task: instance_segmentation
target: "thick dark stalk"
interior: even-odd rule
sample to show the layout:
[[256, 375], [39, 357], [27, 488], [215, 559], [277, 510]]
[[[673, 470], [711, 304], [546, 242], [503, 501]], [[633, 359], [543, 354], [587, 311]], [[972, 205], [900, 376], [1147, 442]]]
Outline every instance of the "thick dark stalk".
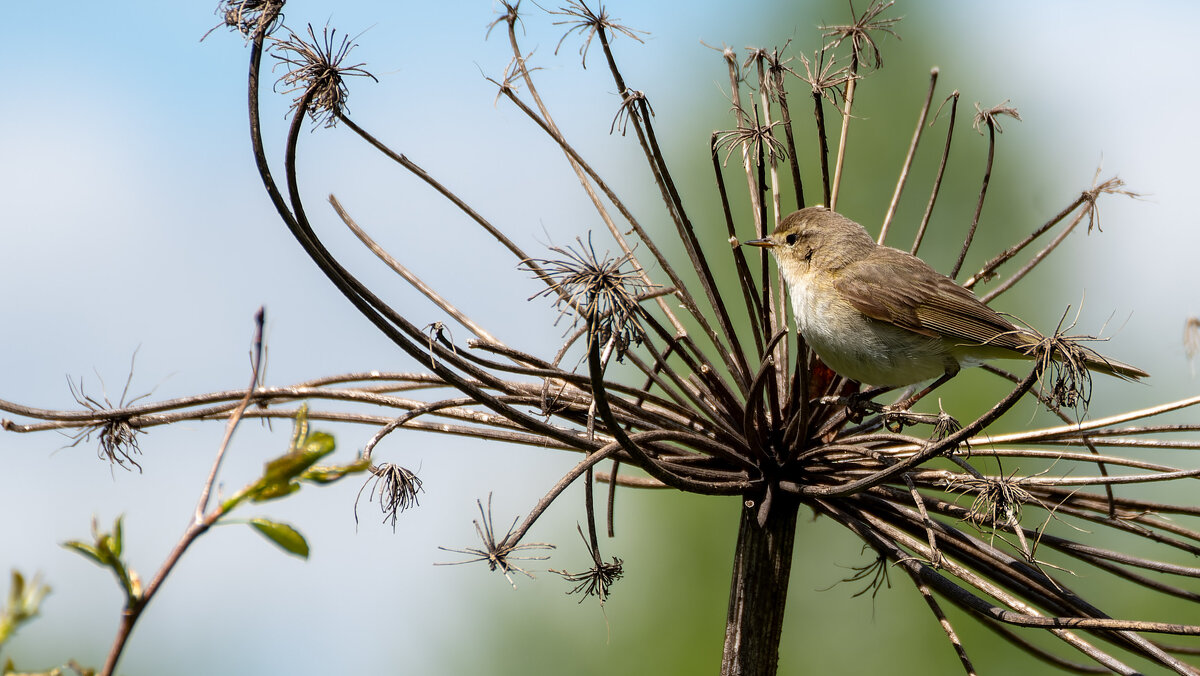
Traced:
[[806, 206], [801, 175], [799, 168], [799, 160], [797, 155], [790, 113], [788, 106], [786, 90], [783, 85], [783, 70], [774, 68], [771, 72], [775, 79], [785, 138], [787, 144], [789, 164], [796, 198], [796, 208], [801, 209]]
[[763, 342], [764, 338], [760, 328], [764, 311], [753, 292], [755, 285], [748, 266], [746, 258], [740, 246], [732, 246], [732, 242], [737, 240], [736, 230], [728, 198], [717, 148], [719, 132], [713, 132], [710, 141], [710, 151], [717, 187], [730, 240], [732, 253], [738, 274], [739, 282], [750, 323], [757, 353], [761, 357], [764, 353]]
[[813, 91], [815, 119], [819, 144], [819, 161], [822, 176], [823, 200], [822, 204], [829, 206], [831, 202], [831, 182], [828, 164], [828, 157], [829, 151], [825, 125], [821, 91]]
[[708, 325], [704, 315], [695, 316], [734, 373], [736, 382], [744, 394], [747, 389], [750, 371], [731, 319], [719, 292], [711, 270], [694, 230], [660, 148], [651, 121], [652, 111], [644, 98], [636, 99], [627, 85], [616, 64], [606, 32], [601, 25], [597, 33], [617, 89], [625, 99], [629, 121], [633, 127], [664, 201], [676, 227], [677, 233], [699, 277], [708, 302], [716, 314], [728, 348]]
[[600, 348], [596, 341], [590, 341], [588, 352], [588, 369], [592, 382], [596, 413], [599, 419], [603, 421], [608, 432], [635, 463], [654, 478], [669, 486], [686, 491], [711, 495], [728, 494], [734, 491], [744, 492], [752, 487], [751, 480], [739, 480], [727, 485], [716, 486], [681, 475], [666, 467], [630, 438], [616, 419], [611, 408], [603, 379], [604, 370], [600, 356]]
[[748, 501], [742, 505], [731, 586], [721, 674], [725, 676], [769, 676], [777, 673], [779, 644], [782, 632], [799, 504], [798, 500], [777, 491], [763, 526], [759, 522], [759, 503]]

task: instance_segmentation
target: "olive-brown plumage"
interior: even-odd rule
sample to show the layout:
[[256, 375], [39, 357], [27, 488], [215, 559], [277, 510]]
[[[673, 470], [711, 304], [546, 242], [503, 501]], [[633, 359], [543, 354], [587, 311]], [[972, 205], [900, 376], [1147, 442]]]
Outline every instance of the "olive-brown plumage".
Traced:
[[[978, 300], [974, 294], [911, 254], [876, 243], [859, 223], [823, 207], [810, 207], [789, 214], [769, 237], [745, 243], [771, 249], [788, 287], [798, 328], [823, 361], [840, 375], [868, 384], [902, 386], [957, 372], [960, 368], [996, 358], [1029, 358], [1043, 338], [1028, 330], [1022, 329]], [[1143, 370], [1088, 352], [1082, 357], [1088, 369], [1130, 379], [1149, 376]]]

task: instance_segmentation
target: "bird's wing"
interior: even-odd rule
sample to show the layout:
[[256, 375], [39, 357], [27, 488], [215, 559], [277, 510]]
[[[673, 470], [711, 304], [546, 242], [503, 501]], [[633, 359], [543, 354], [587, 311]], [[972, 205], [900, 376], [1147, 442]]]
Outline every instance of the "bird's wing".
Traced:
[[843, 268], [836, 276], [835, 287], [854, 307], [868, 316], [923, 335], [938, 336], [1023, 351], [1030, 345], [1030, 336], [980, 301], [969, 291], [934, 270], [918, 258], [905, 252], [880, 246], [870, 255]]

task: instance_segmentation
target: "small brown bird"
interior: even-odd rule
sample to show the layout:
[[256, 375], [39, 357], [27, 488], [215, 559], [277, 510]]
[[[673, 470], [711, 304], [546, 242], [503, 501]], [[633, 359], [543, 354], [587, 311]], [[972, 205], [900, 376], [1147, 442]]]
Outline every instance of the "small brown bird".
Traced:
[[[862, 225], [824, 207], [810, 207], [789, 214], [769, 237], [744, 243], [771, 249], [788, 287], [798, 328], [807, 342], [830, 368], [841, 375], [871, 385], [903, 386], [938, 377], [950, 377], [962, 368], [998, 358], [1032, 359], [1042, 336], [1017, 326], [978, 300], [974, 294], [911, 254], [876, 243]], [[1129, 379], [1149, 377], [1145, 371], [1086, 350], [1081, 358], [1087, 369]]]

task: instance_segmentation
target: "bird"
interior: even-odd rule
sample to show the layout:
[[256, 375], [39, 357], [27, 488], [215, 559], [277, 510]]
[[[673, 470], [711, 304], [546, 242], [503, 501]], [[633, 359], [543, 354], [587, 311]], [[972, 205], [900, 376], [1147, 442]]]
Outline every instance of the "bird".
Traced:
[[[823, 206], [812, 206], [788, 214], [771, 235], [743, 243], [770, 250], [787, 285], [798, 330], [820, 359], [837, 374], [868, 385], [901, 387], [936, 378], [935, 387], [958, 373], [960, 369], [1000, 358], [1034, 359], [1044, 338], [1032, 330], [1020, 327], [979, 300], [972, 292], [910, 253], [876, 243], [861, 224]], [[1150, 375], [1145, 371], [1084, 348], [1077, 355], [1087, 369], [1133, 381]]]

